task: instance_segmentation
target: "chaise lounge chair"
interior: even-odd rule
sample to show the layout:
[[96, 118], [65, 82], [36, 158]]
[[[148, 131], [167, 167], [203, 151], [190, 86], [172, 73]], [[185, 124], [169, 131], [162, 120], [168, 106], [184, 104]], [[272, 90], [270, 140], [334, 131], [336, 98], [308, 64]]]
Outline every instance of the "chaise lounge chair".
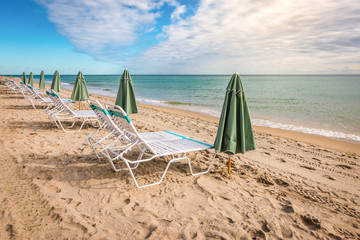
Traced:
[[[79, 132], [82, 128], [86, 122], [91, 121], [91, 122], [95, 122], [100, 126], [100, 124], [96, 115], [92, 110], [72, 110], [69, 106], [65, 104], [64, 100], [59, 97], [57, 93], [52, 90], [50, 90], [50, 97], [53, 101], [56, 107], [57, 111], [51, 114], [51, 116], [54, 120], [55, 124], [59, 127], [65, 132]], [[62, 121], [69, 121], [67, 120], [71, 120], [73, 121], [71, 125], [67, 128], [73, 128], [75, 124], [78, 120], [82, 121], [82, 123], [80, 127], [77, 131], [75, 130], [71, 131], [65, 130], [64, 125], [63, 127]], [[93, 124], [94, 128], [95, 127], [94, 123]]]
[[[116, 105], [105, 103], [106, 110], [130, 143], [125, 150], [118, 152], [117, 149], [113, 150], [110, 145], [100, 152], [108, 159], [111, 167], [114, 171], [129, 170], [130, 173], [137, 187], [140, 188], [156, 185], [161, 183], [164, 178], [169, 167], [174, 162], [179, 162], [183, 160], [187, 160], [191, 174], [195, 176], [208, 173], [216, 156], [216, 151], [208, 167], [205, 171], [194, 174], [193, 171], [190, 159], [186, 155], [186, 153], [205, 150], [212, 149], [213, 145], [186, 137], [169, 131], [165, 131], [166, 134], [174, 135], [177, 138], [171, 139], [164, 137], [157, 136], [155, 141], [150, 141], [145, 139], [146, 134], [139, 134], [128, 116], [122, 108]], [[140, 186], [137, 181], [134, 174], [133, 169], [136, 169], [140, 163], [151, 161], [159, 157], [160, 157], [168, 161], [165, 169], [159, 181], [152, 183]], [[122, 169], [116, 167], [114, 163], [117, 160], [122, 160], [127, 167]], [[135, 154], [138, 159], [130, 159], [127, 153]]]
[[[97, 129], [83, 140], [91, 147], [98, 158], [102, 158], [105, 156], [99, 152], [102, 151], [108, 151], [106, 155], [118, 155], [122, 151], [126, 149], [132, 143], [130, 139], [125, 134], [123, 130], [124, 126], [120, 125], [113, 121], [110, 115], [100, 103], [99, 101], [92, 99], [88, 99], [87, 101], [94, 112], [98, 117], [101, 124], [101, 127]], [[139, 133], [141, 137], [147, 141], [155, 141], [167, 139], [169, 140], [178, 139], [182, 138], [178, 136], [164, 131], [160, 131], [158, 132], [153, 132]], [[110, 160], [110, 165], [116, 172], [115, 167]]]

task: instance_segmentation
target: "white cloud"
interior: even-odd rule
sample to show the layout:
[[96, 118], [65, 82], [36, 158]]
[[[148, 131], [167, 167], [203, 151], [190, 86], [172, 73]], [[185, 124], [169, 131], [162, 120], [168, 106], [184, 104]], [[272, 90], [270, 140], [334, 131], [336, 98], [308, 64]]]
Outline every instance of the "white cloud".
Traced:
[[185, 13], [186, 9], [184, 5], [177, 5], [176, 9], [173, 12], [171, 16], [171, 18], [172, 22], [176, 22], [176, 21], [181, 19], [181, 15]]
[[138, 37], [138, 32], [143, 32], [150, 31], [155, 23], [155, 19], [160, 15], [153, 10], [163, 5], [164, 1], [157, 2], [146, 0], [104, 0], [100, 1], [96, 0], [36, 0], [36, 2], [45, 7], [48, 13], [50, 21], [55, 23], [59, 32], [67, 38], [74, 45], [77, 50], [95, 55], [103, 55], [106, 51], [135, 44]]
[[[201, 0], [194, 16], [182, 18], [187, 8], [174, 0], [102, 0], [35, 0], [47, 9], [50, 20], [56, 24], [60, 33], [67, 37], [76, 49], [90, 54], [98, 59], [115, 63], [122, 62], [137, 73], [231, 73], [237, 71], [243, 73], [340, 73], [345, 71], [349, 73], [360, 72], [358, 53], [360, 49], [360, 5], [357, 0], [316, 0], [289, 1], [285, 0], [266, 0], [262, 1], [246, 0]], [[176, 8], [171, 15], [171, 25], [162, 28], [163, 32], [158, 35], [159, 43], [141, 52], [132, 50], [138, 48], [137, 44], [143, 34], [154, 30], [157, 19], [161, 14], [159, 10], [165, 3]]]
[[237, 71], [244, 73], [341, 73], [345, 70], [349, 73], [360, 72], [360, 63], [358, 59], [358, 53], [360, 49], [360, 6], [357, 0], [343, 1], [321, 0], [315, 1], [309, 0], [297, 1], [279, 0], [257, 1], [241, 1], [235, 0], [229, 1], [203, 0], [195, 16], [178, 22], [166, 28], [167, 39], [157, 45], [150, 48], [141, 56], [133, 59], [132, 62], [141, 72], [142, 62], [149, 62], [142, 72], [179, 73], [231, 73]]

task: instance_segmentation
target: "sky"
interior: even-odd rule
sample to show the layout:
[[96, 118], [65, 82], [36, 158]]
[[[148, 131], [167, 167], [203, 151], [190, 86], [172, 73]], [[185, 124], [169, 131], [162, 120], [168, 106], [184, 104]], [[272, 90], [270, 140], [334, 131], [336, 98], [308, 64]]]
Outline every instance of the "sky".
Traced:
[[76, 74], [80, 69], [85, 74], [119, 74], [126, 68], [133, 74], [231, 74], [235, 72], [242, 74], [360, 74], [360, 7], [359, 0], [305, 0], [299, 1], [277, 0], [134, 0], [12, 0], [2, 2], [0, 12], [0, 74], [21, 74], [22, 72], [39, 74], [42, 69], [47, 74], [52, 74], [57, 69], [62, 74]]

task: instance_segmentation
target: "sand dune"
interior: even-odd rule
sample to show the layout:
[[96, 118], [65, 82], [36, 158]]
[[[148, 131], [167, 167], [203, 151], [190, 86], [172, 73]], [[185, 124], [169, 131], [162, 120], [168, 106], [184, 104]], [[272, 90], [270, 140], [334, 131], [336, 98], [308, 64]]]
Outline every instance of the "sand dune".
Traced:
[[[143, 189], [137, 189], [128, 172], [113, 172], [104, 160], [99, 161], [82, 139], [95, 129], [89, 125], [78, 133], [64, 133], [48, 120], [41, 110], [34, 110], [27, 101], [0, 85], [0, 167], [0, 239], [182, 239], [360, 239], [360, 156], [356, 153], [358, 144], [342, 143], [349, 147], [344, 151], [311, 142], [312, 136], [301, 142], [257, 129], [255, 136], [258, 150], [234, 156], [231, 176], [227, 172], [227, 155], [220, 154], [209, 174], [195, 177], [190, 174], [188, 165], [184, 162], [171, 165], [163, 184]], [[139, 113], [131, 116], [136, 127], [141, 131], [172, 130], [210, 143], [214, 140], [217, 129], [217, 119], [188, 112], [139, 104]], [[141, 182], [156, 181], [167, 164], [160, 159], [140, 165], [136, 173]], [[189, 154], [197, 168], [205, 168], [212, 155], [211, 150]], [[100, 101], [114, 102], [113, 98], [91, 95]], [[64, 90], [60, 95], [68, 97], [71, 92]]]

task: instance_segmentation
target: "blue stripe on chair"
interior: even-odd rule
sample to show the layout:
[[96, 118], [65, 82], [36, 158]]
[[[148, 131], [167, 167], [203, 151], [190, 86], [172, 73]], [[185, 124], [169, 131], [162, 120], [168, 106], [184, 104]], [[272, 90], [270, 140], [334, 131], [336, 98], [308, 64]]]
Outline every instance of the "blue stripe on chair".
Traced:
[[187, 139], [188, 137], [183, 136], [169, 131], [164, 131], [167, 133], [180, 137], [183, 139]]
[[187, 140], [195, 142], [209, 147], [212, 148], [210, 149], [214, 148], [214, 145], [213, 145], [203, 142], [193, 139], [189, 138], [187, 138]]
[[186, 137], [175, 133], [168, 131], [164, 131], [167, 133], [180, 137], [183, 139], [185, 139], [191, 141], [207, 146], [211, 148], [214, 148], [214, 146], [210, 144], [200, 141]]

